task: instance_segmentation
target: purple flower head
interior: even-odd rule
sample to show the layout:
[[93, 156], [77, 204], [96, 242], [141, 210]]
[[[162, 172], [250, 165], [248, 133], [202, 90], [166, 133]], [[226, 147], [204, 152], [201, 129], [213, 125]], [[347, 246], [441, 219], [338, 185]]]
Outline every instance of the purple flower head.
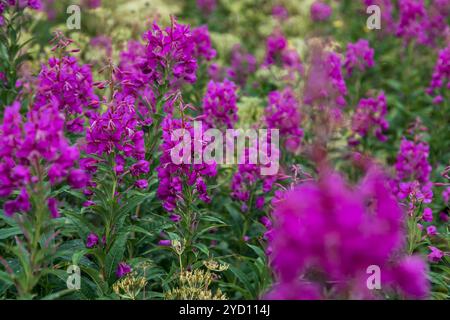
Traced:
[[400, 149], [397, 156], [397, 160], [395, 166], [398, 179], [402, 181], [417, 181], [421, 184], [425, 184], [429, 182], [431, 172], [432, 168], [428, 161], [429, 151], [429, 145], [425, 142], [420, 141], [416, 142], [403, 138], [400, 145]]
[[[158, 187], [157, 194], [158, 198], [163, 201], [163, 207], [170, 212], [176, 208], [178, 201], [184, 201], [183, 196], [183, 182], [193, 189], [200, 200], [206, 202], [210, 200], [207, 194], [206, 185], [202, 178], [216, 176], [216, 163], [208, 164], [204, 162], [200, 164], [194, 164], [194, 152], [195, 148], [194, 143], [200, 143], [203, 152], [205, 145], [196, 139], [194, 135], [194, 129], [190, 121], [179, 119], [175, 119], [168, 115], [162, 122], [162, 141], [160, 148], [162, 155], [160, 158], [160, 164], [156, 169], [160, 183]], [[185, 130], [185, 136], [189, 138], [191, 146], [189, 154], [182, 154], [183, 150], [177, 154], [180, 159], [174, 162], [172, 156], [172, 149], [178, 145], [184, 138], [182, 135], [178, 140], [172, 141], [172, 133], [178, 129]], [[202, 124], [202, 133], [206, 129]], [[199, 138], [203, 141], [203, 136]]]
[[433, 219], [433, 213], [431, 208], [425, 208], [423, 212], [422, 219], [426, 222], [431, 222]]
[[86, 153], [100, 156], [104, 154], [110, 154], [114, 153], [116, 156], [116, 171], [119, 175], [124, 170], [125, 158], [132, 158], [135, 162], [130, 168], [132, 175], [137, 176], [144, 173], [148, 173], [149, 167], [149, 163], [143, 159], [145, 155], [144, 138], [144, 134], [137, 120], [137, 115], [134, 106], [135, 99], [131, 96], [116, 98], [103, 114], [97, 114], [92, 117], [90, 126], [87, 130], [86, 137]]
[[311, 6], [310, 11], [311, 17], [313, 21], [325, 21], [329, 19], [332, 14], [332, 8], [328, 5], [325, 3], [321, 1], [315, 1]]
[[294, 79], [296, 74], [302, 75], [304, 71], [302, 63], [300, 58], [296, 50], [289, 48], [287, 39], [281, 32], [276, 31], [268, 37], [266, 43], [266, 54], [263, 66], [277, 65], [282, 67], [289, 72], [288, 78]]
[[399, 8], [399, 21], [397, 25], [396, 34], [399, 37], [403, 38], [406, 44], [412, 41], [422, 45], [435, 46], [439, 39], [445, 39], [450, 33], [450, 28], [448, 25], [447, 19], [450, 14], [450, 2], [446, 0], [440, 1], [434, 1], [427, 9], [424, 0], [400, 0], [398, 4]]
[[117, 278], [121, 278], [126, 275], [130, 273], [132, 271], [130, 266], [124, 262], [120, 262], [116, 270], [116, 274]]
[[220, 128], [224, 129], [233, 128], [234, 124], [238, 121], [237, 110], [236, 104], [237, 100], [236, 85], [232, 82], [228, 80], [224, 80], [222, 83], [217, 83], [213, 81], [209, 82], [203, 101], [203, 119], [206, 125], [213, 128]]
[[[59, 183], [66, 179], [72, 181], [72, 172], [79, 172], [76, 166], [79, 159], [79, 152], [77, 147], [70, 145], [64, 134], [64, 119], [55, 105], [40, 109], [33, 109], [28, 112], [26, 121], [20, 113], [20, 104], [16, 102], [5, 108], [3, 122], [0, 126], [0, 197], [9, 197], [16, 190], [21, 190], [16, 199], [5, 202], [5, 213], [11, 215], [15, 212], [28, 212], [31, 208], [26, 186], [32, 188], [35, 183], [47, 177], [51, 185]], [[52, 216], [59, 216], [56, 206], [56, 199], [49, 198], [48, 203]], [[39, 170], [43, 174], [39, 176], [31, 176]]]
[[88, 248], [92, 248], [96, 246], [97, 245], [99, 241], [99, 238], [96, 234], [91, 232], [87, 237], [86, 243], [86, 247]]
[[346, 84], [342, 72], [342, 64], [341, 57], [337, 54], [333, 52], [327, 52], [320, 48], [317, 48], [313, 50], [310, 70], [306, 82], [304, 97], [304, 103], [310, 105], [315, 104], [323, 108], [327, 106], [338, 107], [342, 107], [346, 105], [345, 97], [348, 93]]
[[289, 13], [287, 9], [282, 5], [274, 5], [272, 8], [272, 16], [277, 19], [281, 21], [285, 20], [289, 17]]
[[383, 92], [377, 97], [373, 98], [361, 99], [352, 117], [352, 136], [350, 139], [350, 144], [355, 144], [359, 143], [359, 139], [368, 135], [368, 133], [373, 131], [378, 140], [386, 142], [387, 138], [383, 133], [389, 128], [389, 124], [386, 119], [387, 111], [387, 105], [386, 98]]
[[241, 45], [237, 44], [232, 47], [231, 53], [231, 59], [230, 63], [231, 65], [227, 72], [227, 76], [236, 83], [242, 87], [246, 84], [248, 77], [256, 71], [257, 63], [256, 59], [253, 55], [248, 53]]
[[280, 136], [284, 141], [285, 147], [290, 151], [295, 151], [299, 148], [301, 140], [303, 136], [303, 131], [300, 127], [301, 122], [300, 109], [299, 103], [295, 96], [293, 91], [289, 88], [287, 88], [282, 91], [274, 91], [270, 93], [268, 98], [269, 104], [265, 110], [265, 120], [269, 129], [278, 129]]
[[[400, 263], [404, 268], [408, 267], [409, 272], [403, 274], [403, 279], [397, 278], [396, 270], [391, 267], [392, 259], [404, 243], [405, 237], [403, 230], [403, 212], [388, 190], [385, 176], [377, 169], [372, 169], [358, 187], [350, 188], [339, 174], [330, 171], [324, 172], [318, 182], [304, 183], [286, 195], [285, 199], [277, 204], [273, 213], [274, 223], [270, 244], [272, 249], [271, 258], [273, 267], [277, 273], [280, 284], [289, 284], [295, 282], [299, 275], [303, 275], [303, 281], [315, 281], [314, 277], [308, 278], [308, 270], [316, 270], [322, 274], [322, 279], [328, 283], [333, 283], [334, 294], [345, 293], [356, 298], [371, 298], [373, 293], [366, 286], [366, 266], [377, 265], [383, 270], [386, 280], [386, 285], [404, 291], [404, 283], [408, 281], [427, 284], [426, 275], [423, 263], [413, 268]], [[427, 286], [417, 286], [426, 290], [404, 292], [409, 296], [422, 298], [427, 292]], [[292, 297], [301, 297], [302, 290], [290, 292]], [[316, 285], [322, 285], [320, 280]]]
[[213, 50], [207, 24], [202, 26], [198, 27], [192, 29], [192, 40], [195, 44], [195, 57], [198, 59], [203, 58], [208, 61], [213, 60], [216, 56], [216, 50]]
[[54, 198], [48, 198], [48, 203], [47, 201], [48, 207], [48, 208], [50, 212], [52, 218], [56, 218], [60, 217], [60, 214], [58, 210], [58, 203], [56, 199]]
[[159, 240], [158, 245], [163, 246], [171, 246], [172, 244], [171, 240]]
[[[439, 51], [437, 60], [434, 69], [429, 87], [426, 91], [430, 94], [450, 89], [450, 44], [447, 47]], [[438, 95], [433, 102], [437, 104], [443, 101], [443, 96]]]
[[175, 214], [171, 214], [169, 217], [171, 221], [175, 222], [176, 223], [180, 221], [182, 220], [180, 219], [182, 219], [180, 215]]
[[135, 186], [140, 189], [146, 189], [148, 186], [148, 181], [145, 179], [140, 179], [135, 182]]
[[429, 236], [433, 236], [437, 235], [437, 228], [434, 226], [428, 226], [426, 229], [428, 237]]
[[154, 23], [151, 29], [145, 33], [144, 38], [147, 41], [145, 61], [142, 65], [142, 71], [150, 76], [150, 80], [162, 85], [164, 81], [169, 81], [171, 85], [177, 85], [184, 82], [190, 83], [194, 83], [196, 79], [197, 62], [195, 58], [196, 45], [189, 26], [180, 24], [173, 20], [171, 26], [163, 29], [159, 25]]
[[348, 43], [347, 47], [347, 51], [345, 56], [344, 67], [350, 76], [355, 68], [362, 72], [367, 68], [372, 68], [374, 65], [374, 49], [371, 48], [368, 41], [364, 39], [360, 39], [355, 43]]
[[429, 248], [431, 251], [428, 255], [428, 260], [433, 263], [437, 263], [438, 262], [443, 258], [444, 254], [441, 250], [435, 247], [431, 246], [429, 246]]
[[98, 98], [94, 93], [92, 76], [90, 68], [88, 65], [79, 66], [75, 57], [67, 56], [60, 59], [54, 58], [50, 58], [47, 65], [43, 65], [38, 77], [38, 86], [33, 108], [38, 109], [56, 106], [64, 115], [67, 122], [67, 130], [74, 132], [81, 132], [83, 120], [79, 118], [85, 112], [98, 106]]

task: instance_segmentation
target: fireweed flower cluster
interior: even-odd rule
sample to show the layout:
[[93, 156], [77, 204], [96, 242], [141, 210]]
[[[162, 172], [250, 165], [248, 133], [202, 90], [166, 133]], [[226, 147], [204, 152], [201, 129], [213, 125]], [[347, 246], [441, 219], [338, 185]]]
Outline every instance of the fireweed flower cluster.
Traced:
[[340, 56], [336, 53], [332, 52], [328, 52], [320, 48], [314, 48], [312, 55], [311, 65], [309, 70], [304, 92], [304, 103], [308, 105], [315, 105], [321, 108], [331, 105], [333, 107], [342, 107], [346, 105], [345, 97], [347, 94], [347, 87], [342, 72], [342, 61]]
[[[19, 195], [13, 200], [6, 201], [4, 205], [5, 214], [10, 216], [17, 212], [27, 212], [32, 208], [29, 200], [30, 192], [34, 192], [35, 184], [44, 182], [46, 176], [50, 183], [54, 185], [65, 180], [74, 188], [82, 188], [87, 184], [88, 178], [84, 171], [76, 168], [79, 157], [79, 152], [77, 147], [70, 145], [68, 140], [64, 136], [64, 119], [56, 106], [50, 108], [34, 109], [28, 112], [27, 121], [23, 121], [20, 111], [20, 104], [16, 101], [12, 106], [6, 107], [4, 115], [4, 120], [0, 128], [0, 197], [10, 197], [15, 191], [19, 191]], [[55, 199], [49, 197], [48, 202], [49, 211], [53, 217], [58, 217], [57, 204]]]
[[203, 25], [192, 29], [192, 40], [194, 43], [194, 56], [199, 60], [203, 58], [208, 61], [212, 60], [216, 57], [217, 53], [215, 49], [213, 49], [207, 25]]
[[429, 145], [423, 141], [411, 141], [405, 138], [403, 138], [401, 142], [395, 166], [397, 174], [396, 177], [396, 184], [398, 185], [397, 196], [401, 199], [409, 198], [411, 201], [410, 206], [410, 210], [413, 210], [415, 201], [420, 201], [424, 203], [430, 203], [433, 197], [432, 186], [430, 179], [432, 168], [428, 161], [429, 151]]
[[116, 270], [116, 274], [117, 278], [121, 278], [128, 274], [132, 271], [131, 266], [127, 264], [124, 262], [120, 262]]
[[256, 71], [257, 67], [257, 62], [255, 56], [247, 52], [239, 43], [233, 46], [230, 54], [231, 56], [230, 67], [224, 67], [220, 66], [216, 63], [212, 63], [209, 67], [208, 72], [209, 77], [216, 82], [221, 81], [224, 79], [229, 79], [237, 84], [242, 87], [246, 85], [248, 77]]
[[172, 96], [174, 92], [183, 82], [194, 83], [196, 79], [197, 62], [204, 60], [209, 61], [217, 55], [212, 46], [207, 26], [202, 26], [195, 28], [191, 31], [189, 27], [172, 21], [172, 26], [163, 30], [155, 23], [152, 28], [143, 37], [148, 43], [144, 44], [133, 40], [128, 42], [128, 48], [120, 53], [120, 62], [116, 75], [124, 96], [132, 95], [137, 99], [139, 111], [144, 118], [147, 125], [152, 123], [151, 113], [156, 112], [156, 98], [163, 98], [167, 101], [164, 105], [164, 112], [171, 113], [173, 106]]
[[[369, 266], [376, 265], [381, 268], [383, 288], [389, 287], [400, 291], [405, 297], [424, 298], [428, 293], [428, 282], [426, 278], [426, 265], [422, 259], [414, 256], [402, 258], [398, 255], [404, 243], [403, 224], [403, 213], [396, 201], [390, 194], [384, 182], [386, 178], [377, 169], [369, 173], [361, 184], [354, 188], [350, 188], [341, 176], [336, 173], [328, 171], [316, 182], [305, 183], [287, 194], [286, 199], [278, 203], [272, 215], [275, 221], [269, 238], [272, 250], [271, 263], [277, 274], [279, 282], [267, 296], [271, 299], [312, 299], [346, 297], [351, 299], [374, 298], [374, 292], [368, 289], [366, 285], [367, 276], [366, 271]], [[332, 286], [332, 290], [325, 290], [325, 283]], [[327, 296], [326, 291], [331, 292], [332, 296]]]
[[265, 110], [265, 119], [268, 129], [279, 129], [280, 134], [284, 142], [285, 148], [290, 151], [295, 151], [299, 148], [301, 140], [303, 136], [303, 130], [300, 128], [301, 118], [299, 110], [300, 106], [291, 88], [287, 88], [282, 91], [275, 91], [270, 93], [268, 98], [269, 103]]
[[5, 21], [3, 15], [6, 10], [11, 7], [13, 8], [17, 5], [18, 5], [20, 9], [31, 8], [29, 9], [39, 10], [42, 8], [42, 4], [40, 0], [9, 0], [5, 1], [1, 1], [0, 4], [0, 26], [4, 26], [3, 25]]
[[303, 74], [303, 66], [300, 58], [298, 54], [295, 49], [290, 49], [288, 46], [288, 42], [285, 36], [278, 31], [276, 31], [267, 38], [266, 45], [266, 54], [263, 66], [267, 67], [271, 65], [277, 65], [281, 66], [289, 71], [291, 79], [294, 75], [294, 73]]
[[69, 56], [65, 56], [60, 59], [56, 58], [50, 58], [47, 65], [43, 65], [38, 77], [38, 85], [35, 99], [34, 108], [37, 109], [56, 106], [66, 117], [66, 129], [71, 132], [79, 133], [84, 131], [84, 119], [82, 115], [92, 116], [92, 109], [98, 107], [98, 98], [94, 93], [92, 75], [89, 65], [78, 65], [76, 58]]
[[382, 92], [378, 97], [374, 98], [361, 99], [352, 117], [352, 136], [349, 140], [349, 143], [353, 145], [359, 144], [361, 138], [367, 136], [369, 132], [373, 131], [377, 139], [384, 142], [388, 138], [382, 133], [389, 128], [389, 124], [385, 117], [387, 114], [387, 104], [385, 95]]
[[160, 85], [168, 85], [173, 86], [185, 82], [193, 84], [196, 80], [197, 62], [195, 56], [196, 50], [196, 46], [189, 26], [178, 24], [173, 18], [171, 26], [162, 29], [158, 24], [154, 23], [151, 29], [145, 33], [144, 38], [146, 41], [146, 51], [145, 60], [141, 66], [144, 73], [149, 74], [150, 80]]
[[231, 197], [236, 200], [241, 202], [241, 211], [245, 213], [254, 207], [259, 210], [262, 210], [265, 204], [265, 198], [261, 195], [253, 199], [253, 203], [250, 203], [252, 194], [257, 192], [268, 193], [272, 191], [275, 183], [278, 179], [277, 175], [269, 176], [270, 175], [264, 176], [260, 174], [260, 166], [256, 164], [240, 164], [237, 171], [233, 176], [231, 183]]
[[277, 19], [281, 21], [285, 20], [289, 17], [289, 13], [288, 11], [283, 5], [277, 4], [272, 7], [272, 16], [276, 19]]
[[241, 45], [237, 44], [232, 47], [231, 53], [231, 67], [227, 70], [227, 74], [231, 79], [242, 87], [246, 84], [248, 76], [255, 72], [257, 65], [256, 58], [251, 54], [244, 50]]
[[450, 11], [450, 2], [446, 0], [439, 0], [433, 1], [432, 5], [427, 9], [423, 0], [400, 0], [398, 4], [399, 6], [399, 19], [396, 30], [396, 35], [403, 38], [407, 42], [414, 40], [423, 45], [435, 45], [436, 39], [450, 35], [450, 29], [446, 21]]
[[349, 43], [347, 46], [347, 50], [345, 56], [344, 67], [346, 70], [348, 75], [352, 75], [352, 73], [355, 68], [362, 72], [367, 68], [371, 68], [375, 65], [374, 58], [374, 49], [371, 48], [368, 41], [364, 39], [360, 39], [355, 43]]
[[[160, 146], [162, 153], [159, 166], [155, 169], [158, 173], [159, 184], [157, 192], [159, 199], [163, 201], [163, 207], [170, 212], [176, 208], [179, 201], [187, 201], [183, 196], [183, 191], [188, 191], [183, 187], [186, 185], [194, 188], [195, 196], [202, 201], [207, 203], [210, 201], [205, 180], [208, 177], [212, 177], [217, 174], [216, 163], [208, 163], [194, 164], [193, 160], [195, 147], [193, 143], [200, 143], [204, 149], [203, 141], [195, 141], [194, 130], [192, 123], [183, 119], [175, 119], [169, 115], [162, 121], [162, 142]], [[178, 164], [173, 161], [172, 156], [172, 149], [182, 141], [183, 137], [177, 140], [172, 138], [173, 131], [177, 129], [184, 129], [191, 135], [191, 154], [178, 154], [175, 156], [184, 159], [188, 157], [192, 160], [191, 164], [182, 162]]]
[[327, 4], [322, 1], [315, 1], [311, 6], [310, 11], [311, 17], [313, 21], [325, 21], [329, 19], [332, 14], [332, 8]]
[[[445, 48], [439, 51], [437, 61], [433, 72], [431, 81], [428, 90], [427, 88], [427, 93], [431, 95], [437, 92], [441, 89], [446, 90], [450, 89], [450, 45]], [[444, 97], [441, 95], [437, 95], [434, 99], [434, 103], [438, 104], [444, 101]]]
[[86, 152], [89, 154], [94, 154], [99, 156], [106, 155], [114, 156], [115, 168], [116, 174], [121, 174], [125, 172], [127, 161], [128, 158], [133, 164], [128, 168], [133, 176], [137, 177], [149, 172], [149, 163], [145, 159], [145, 154], [144, 133], [139, 126], [134, 106], [135, 102], [133, 96], [128, 96], [123, 99], [114, 99], [109, 106], [107, 111], [102, 114], [96, 114], [92, 117], [90, 125], [86, 133]]
[[[142, 124], [149, 125], [154, 121], [151, 116], [156, 110], [156, 101], [157, 89], [152, 86], [153, 81], [151, 78], [151, 73], [147, 73], [144, 69], [145, 62], [146, 48], [144, 44], [134, 40], [130, 40], [127, 45], [127, 49], [120, 52], [120, 60], [119, 65], [114, 75], [119, 84], [120, 82], [119, 91], [122, 96], [132, 96], [136, 99], [137, 109], [143, 118]], [[166, 112], [171, 112], [171, 104], [169, 103], [164, 105]]]
[[238, 119], [236, 101], [237, 103], [237, 92], [236, 94], [237, 87], [234, 83], [226, 79], [220, 83], [212, 81], [209, 82], [203, 101], [203, 114], [202, 119], [208, 127], [226, 129], [232, 128]]
[[261, 169], [262, 165], [250, 163], [250, 153], [255, 152], [262, 151], [269, 155], [269, 147], [271, 138], [269, 134], [267, 144], [259, 146], [259, 142], [254, 142], [251, 148], [246, 148], [243, 155], [244, 159], [243, 163], [238, 165], [238, 169], [232, 178], [230, 187], [231, 189], [231, 197], [235, 200], [241, 202], [241, 211], [245, 213], [255, 208], [259, 210], [263, 209], [265, 205], [265, 196], [263, 195], [275, 190], [275, 185], [278, 180], [280, 180], [280, 174], [278, 173], [271, 175], [261, 175]]

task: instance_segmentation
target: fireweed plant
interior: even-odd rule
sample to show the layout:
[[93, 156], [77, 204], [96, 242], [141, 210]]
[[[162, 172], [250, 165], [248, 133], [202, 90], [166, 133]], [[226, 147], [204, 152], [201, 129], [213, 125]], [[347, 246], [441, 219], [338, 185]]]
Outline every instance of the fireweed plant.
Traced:
[[[66, 8], [71, 1], [33, 0], [0, 0], [0, 299], [449, 299], [449, 240], [448, 231], [450, 188], [449, 100], [450, 78], [450, 0], [258, 1], [258, 11], [254, 1], [188, 0], [173, 3], [132, 1], [79, 1], [82, 11], [81, 30], [68, 29]], [[270, 148], [278, 139], [269, 133], [266, 141], [246, 141], [236, 153], [242, 161], [178, 162], [173, 158], [192, 159], [209, 148], [211, 128], [223, 138], [224, 151], [231, 142], [227, 133], [278, 129], [279, 147]], [[381, 8], [381, 30], [367, 30], [366, 7], [373, 4]], [[277, 159], [277, 172], [267, 175], [262, 173], [269, 165], [264, 159]], [[194, 129], [201, 122], [200, 134]]]

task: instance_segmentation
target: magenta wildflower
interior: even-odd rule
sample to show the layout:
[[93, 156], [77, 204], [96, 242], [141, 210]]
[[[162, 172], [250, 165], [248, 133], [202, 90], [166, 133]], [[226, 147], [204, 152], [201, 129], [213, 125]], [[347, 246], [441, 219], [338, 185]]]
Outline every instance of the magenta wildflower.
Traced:
[[369, 132], [373, 131], [378, 140], [386, 142], [387, 138], [383, 133], [389, 128], [389, 124], [385, 117], [387, 114], [387, 107], [386, 98], [383, 92], [377, 97], [373, 98], [361, 99], [352, 117], [352, 136], [349, 142], [352, 144], [358, 144], [360, 139], [361, 138], [367, 136]]
[[92, 108], [98, 107], [98, 98], [94, 93], [92, 76], [90, 68], [88, 65], [79, 66], [75, 57], [66, 56], [60, 59], [54, 58], [50, 58], [47, 65], [43, 65], [38, 77], [38, 86], [34, 104], [34, 109], [56, 106], [65, 116], [67, 122], [67, 128], [69, 131], [79, 133], [83, 131], [83, 126], [84, 120], [80, 117], [85, 113], [90, 114]]
[[302, 75], [304, 71], [302, 63], [300, 58], [296, 50], [288, 47], [288, 42], [285, 36], [280, 32], [276, 31], [268, 37], [266, 43], [266, 54], [264, 62], [264, 66], [277, 65], [281, 66], [289, 71], [289, 77], [293, 78], [295, 73]]
[[283, 5], [277, 4], [272, 7], [272, 16], [276, 19], [277, 19], [281, 21], [285, 20], [289, 17], [289, 13], [288, 11]]
[[229, 128], [233, 128], [234, 124], [238, 121], [237, 110], [236, 104], [237, 100], [236, 85], [232, 82], [228, 80], [224, 80], [222, 83], [217, 83], [213, 81], [209, 82], [203, 101], [203, 121], [210, 127], [226, 129]]
[[197, 62], [195, 58], [195, 54], [196, 46], [189, 26], [180, 24], [172, 20], [172, 26], [162, 29], [158, 24], [154, 23], [151, 29], [145, 33], [144, 38], [147, 41], [145, 61], [142, 65], [144, 73], [148, 74], [151, 80], [161, 85], [167, 80], [172, 86], [183, 82], [194, 83], [196, 79]]
[[[228, 77], [236, 83], [243, 87], [246, 83], [249, 76], [256, 71], [256, 59], [253, 55], [248, 53], [241, 45], [237, 44], [232, 47], [231, 53], [231, 65], [227, 72]], [[216, 70], [217, 73], [219, 70]], [[209, 71], [212, 72], [212, 70]]]
[[[312, 282], [320, 286], [322, 282], [333, 283], [333, 292], [338, 296], [345, 296], [355, 298], [371, 298], [373, 293], [366, 286], [366, 268], [374, 264], [380, 266], [386, 278], [385, 284], [402, 291], [407, 296], [419, 298], [425, 297], [428, 291], [428, 286], [426, 278], [425, 265], [417, 260], [412, 264], [405, 260], [398, 261], [395, 266], [391, 266], [391, 260], [404, 243], [405, 238], [402, 221], [403, 214], [395, 199], [390, 194], [385, 184], [385, 177], [376, 170], [372, 170], [359, 187], [350, 189], [338, 174], [327, 171], [318, 182], [305, 183], [288, 193], [287, 197], [276, 206], [273, 215], [275, 222], [271, 241], [272, 251], [271, 258], [281, 286], [296, 283], [299, 275], [304, 275], [302, 282]], [[322, 279], [316, 282], [316, 278], [306, 276], [311, 269], [319, 271]], [[303, 290], [286, 293], [292, 298], [303, 298]], [[415, 285], [408, 289], [406, 279]], [[275, 294], [280, 287], [274, 287]], [[407, 268], [407, 273], [400, 271]]]
[[[121, 157], [129, 157], [139, 161], [140, 166], [149, 164], [143, 160], [145, 153], [143, 132], [138, 125], [137, 117], [134, 106], [135, 101], [133, 97], [127, 95], [123, 100], [115, 99], [106, 112], [102, 114], [96, 114], [92, 117], [90, 126], [87, 131], [86, 135], [87, 149], [87, 153], [99, 155], [115, 153], [119, 166], [123, 161]], [[146, 170], [137, 169], [140, 173]]]
[[[249, 163], [249, 152], [257, 152], [246, 149], [245, 155], [245, 163], [238, 165], [238, 170], [233, 176], [231, 182], [231, 197], [236, 200], [241, 202], [241, 211], [245, 213], [250, 209], [257, 205], [258, 196], [254, 203], [250, 203], [252, 192], [257, 192], [268, 193], [272, 191], [275, 183], [279, 179], [279, 175], [261, 175], [261, 169], [262, 165]], [[260, 199], [258, 205], [262, 204]]]
[[56, 218], [60, 217], [60, 214], [58, 210], [58, 203], [56, 199], [54, 198], [48, 198], [47, 204], [52, 218]]
[[[434, 70], [432, 75], [432, 79], [428, 88], [427, 91], [430, 95], [437, 93], [441, 90], [445, 91], [446, 90], [450, 89], [450, 45], [445, 48], [439, 51], [438, 56]], [[443, 102], [444, 98], [440, 95], [435, 97], [434, 103], [439, 104], [437, 103]]]
[[[158, 197], [163, 201], [163, 206], [168, 212], [172, 211], [176, 208], [178, 201], [184, 201], [183, 196], [183, 182], [194, 189], [197, 197], [202, 201], [206, 202], [210, 201], [203, 178], [215, 176], [217, 172], [215, 163], [209, 164], [205, 163], [197, 164], [193, 164], [194, 146], [194, 129], [190, 121], [179, 119], [174, 119], [169, 115], [162, 121], [162, 142], [160, 146], [162, 153], [160, 160], [160, 164], [156, 169], [160, 183], [157, 192]], [[179, 164], [174, 163], [172, 159], [171, 150], [180, 143], [184, 137], [180, 137], [178, 141], [172, 141], [172, 132], [177, 129], [185, 129], [187, 134], [190, 135], [191, 145], [191, 154], [179, 154], [182, 161], [189, 157], [190, 161], [183, 161]], [[202, 148], [206, 147], [202, 144]]]
[[195, 54], [194, 54], [197, 59], [203, 58], [208, 61], [209, 61], [216, 57], [216, 50], [212, 46], [210, 37], [207, 25], [203, 25], [192, 29], [192, 40], [195, 44]]
[[347, 94], [347, 87], [342, 72], [342, 66], [341, 57], [337, 54], [333, 52], [326, 52], [321, 49], [316, 49], [312, 56], [311, 67], [308, 76], [305, 89], [304, 102], [310, 105], [315, 104], [323, 108], [331, 103], [335, 106], [342, 107], [346, 105], [345, 97]]
[[395, 166], [397, 174], [393, 182], [393, 192], [397, 195], [399, 199], [408, 199], [409, 207], [409, 213], [411, 214], [415, 208], [418, 202], [429, 203], [432, 201], [433, 195], [432, 189], [433, 185], [430, 179], [432, 168], [428, 161], [429, 151], [429, 146], [426, 142], [414, 139], [418, 141], [411, 141], [403, 138], [400, 145], [400, 149], [397, 155], [397, 160]]
[[300, 106], [293, 92], [289, 87], [284, 90], [271, 92], [268, 97], [269, 103], [265, 110], [265, 120], [269, 129], [279, 129], [280, 136], [284, 141], [285, 148], [290, 151], [295, 151], [299, 148], [301, 140], [303, 136], [303, 130], [300, 128], [301, 118], [299, 110]]
[[87, 237], [86, 243], [86, 247], [88, 248], [92, 248], [96, 246], [99, 242], [99, 238], [97, 234], [91, 232]]
[[431, 251], [428, 255], [428, 260], [431, 262], [436, 263], [440, 261], [443, 258], [444, 254], [441, 250], [433, 246], [429, 246], [429, 248]]
[[397, 156], [397, 160], [395, 166], [398, 178], [403, 181], [412, 181], [417, 180], [419, 183], [424, 184], [429, 182], [432, 168], [428, 161], [429, 153], [429, 145], [425, 142], [421, 141], [415, 142], [403, 138], [400, 145], [400, 149]]
[[426, 222], [431, 222], [433, 219], [433, 213], [431, 208], [425, 208], [423, 212], [422, 219]]
[[368, 41], [364, 39], [360, 39], [355, 43], [348, 43], [347, 48], [346, 54], [345, 56], [344, 67], [350, 76], [355, 68], [362, 72], [363, 71], [368, 68], [372, 68], [374, 65], [374, 49], [371, 48]]
[[[28, 112], [26, 123], [22, 118], [20, 111], [20, 104], [16, 101], [12, 106], [6, 107], [3, 122], [0, 127], [0, 197], [8, 197], [16, 190], [22, 190], [15, 200], [5, 202], [5, 213], [11, 215], [15, 212], [28, 212], [31, 208], [26, 187], [32, 187], [46, 176], [52, 185], [62, 182], [66, 177], [69, 181], [72, 177], [82, 173], [76, 167], [79, 156], [79, 151], [75, 146], [71, 146], [64, 136], [64, 120], [56, 106], [36, 110], [35, 108]], [[57, 216], [56, 200], [49, 199], [49, 206], [52, 216]], [[74, 187], [84, 187], [81, 182], [74, 185]], [[41, 176], [35, 176], [36, 172], [40, 172]]]
[[450, 29], [446, 21], [450, 13], [450, 4], [447, 0], [441, 1], [434, 1], [428, 9], [428, 11], [423, 0], [399, 0], [399, 21], [397, 27], [396, 35], [403, 38], [405, 42], [415, 41], [419, 44], [433, 46], [436, 44], [436, 40], [448, 36]]
[[313, 21], [325, 21], [329, 19], [332, 14], [332, 8], [327, 4], [322, 1], [315, 1], [311, 6], [310, 11], [311, 17]]
[[135, 182], [135, 186], [140, 189], [146, 189], [148, 186], [148, 181], [145, 179], [140, 179]]
[[428, 226], [426, 229], [428, 237], [429, 236], [433, 236], [437, 235], [437, 229], [436, 227], [431, 225], [432, 226]]
[[170, 246], [172, 245], [171, 240], [159, 240], [158, 245], [163, 246]]
[[116, 274], [117, 278], [121, 278], [126, 275], [130, 273], [132, 271], [130, 266], [124, 262], [120, 262], [116, 270]]

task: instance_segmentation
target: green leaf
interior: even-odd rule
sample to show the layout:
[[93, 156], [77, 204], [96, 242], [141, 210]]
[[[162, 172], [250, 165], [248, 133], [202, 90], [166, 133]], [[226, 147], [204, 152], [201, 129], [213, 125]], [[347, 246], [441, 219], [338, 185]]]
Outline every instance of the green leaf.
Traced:
[[127, 239], [128, 237], [128, 232], [124, 232], [117, 235], [117, 236], [114, 242], [106, 256], [105, 263], [106, 278], [111, 285], [115, 279], [115, 272], [118, 265], [122, 260], [125, 252]]
[[21, 234], [22, 232], [19, 227], [12, 227], [10, 228], [6, 228], [0, 229], [0, 240], [2, 240], [6, 239], [15, 235]]

